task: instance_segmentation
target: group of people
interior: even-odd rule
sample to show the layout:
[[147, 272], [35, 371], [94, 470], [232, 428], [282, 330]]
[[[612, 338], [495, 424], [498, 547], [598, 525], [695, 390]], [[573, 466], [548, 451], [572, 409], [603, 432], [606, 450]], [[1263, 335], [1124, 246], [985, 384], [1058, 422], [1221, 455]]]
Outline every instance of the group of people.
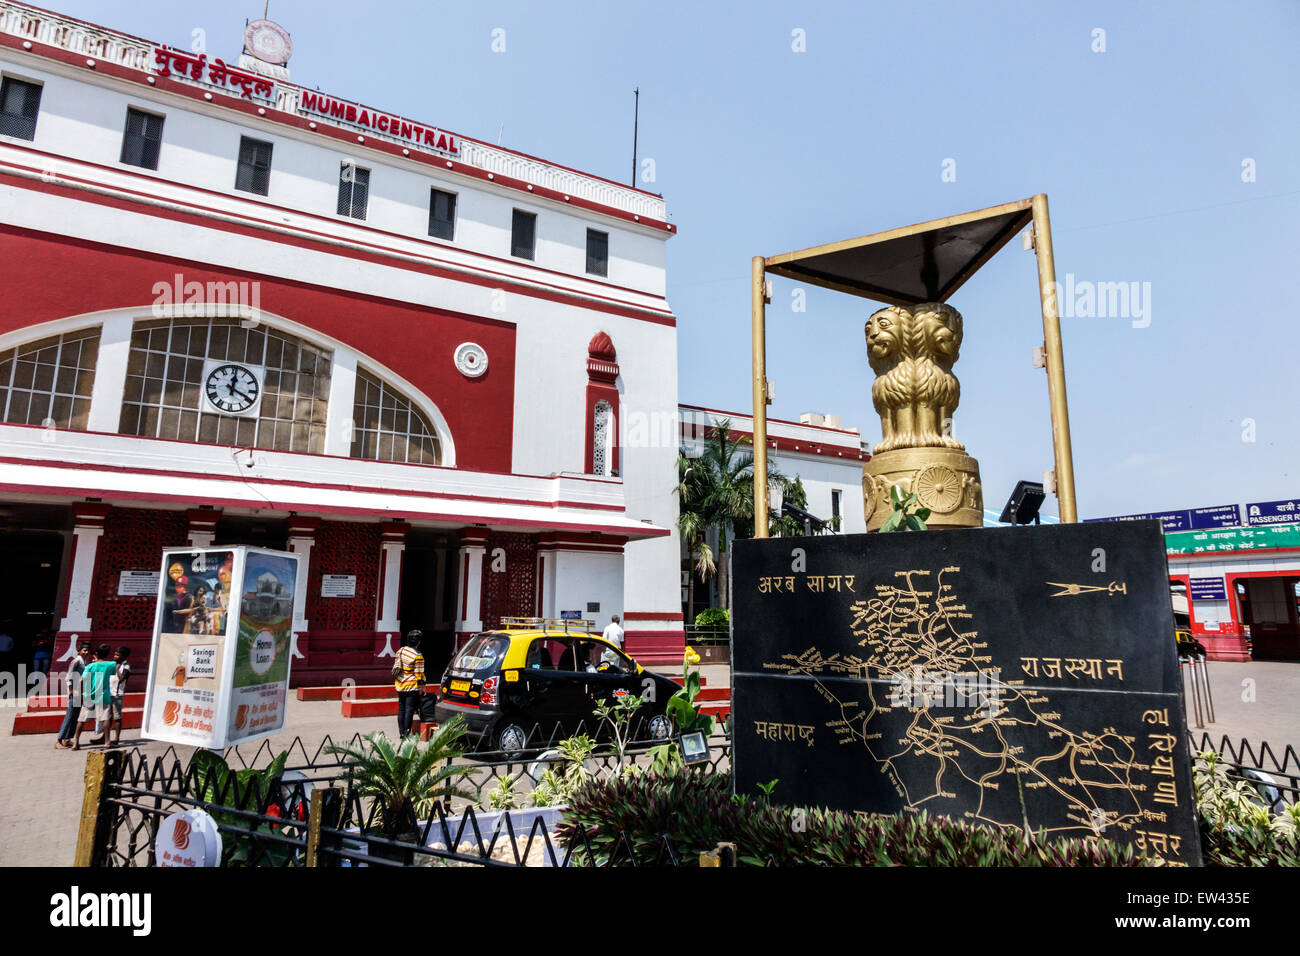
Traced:
[[90, 643], [82, 641], [66, 672], [67, 710], [55, 744], [56, 749], [80, 750], [82, 733], [94, 729], [90, 743], [116, 747], [120, 742], [125, 697], [131, 674], [130, 649], [123, 645], [115, 650], [105, 642], [92, 650]]

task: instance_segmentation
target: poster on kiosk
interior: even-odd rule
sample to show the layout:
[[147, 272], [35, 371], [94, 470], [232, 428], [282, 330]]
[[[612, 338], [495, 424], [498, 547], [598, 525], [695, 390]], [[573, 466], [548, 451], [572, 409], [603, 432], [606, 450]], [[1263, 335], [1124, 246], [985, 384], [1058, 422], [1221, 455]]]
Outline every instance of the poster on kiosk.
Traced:
[[146, 738], [216, 750], [273, 734], [284, 728], [295, 606], [298, 557], [292, 554], [246, 546], [164, 549], [142, 732]]

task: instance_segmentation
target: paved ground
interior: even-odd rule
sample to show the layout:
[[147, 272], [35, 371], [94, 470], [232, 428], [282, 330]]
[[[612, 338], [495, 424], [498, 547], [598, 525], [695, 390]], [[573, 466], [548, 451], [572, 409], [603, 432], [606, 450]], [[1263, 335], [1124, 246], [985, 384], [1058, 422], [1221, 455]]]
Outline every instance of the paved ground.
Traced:
[[[70, 865], [74, 858], [77, 826], [80, 815], [85, 755], [53, 750], [52, 735], [10, 737], [13, 711], [0, 707], [0, 865]], [[1204, 729], [1217, 739], [1221, 735], [1254, 741], [1267, 740], [1279, 748], [1287, 744], [1300, 745], [1300, 663], [1236, 663], [1216, 662], [1208, 665], [1217, 719]], [[276, 750], [288, 745], [294, 736], [301, 737], [313, 751], [327, 735], [344, 738], [377, 730], [395, 733], [395, 717], [343, 720], [338, 701], [301, 702], [291, 698], [288, 709], [290, 733], [269, 739]], [[124, 734], [123, 745], [138, 746], [147, 753], [161, 755], [167, 746], [139, 740], [137, 731]], [[727, 669], [719, 665], [703, 669], [709, 686], [727, 686]], [[178, 748], [184, 756], [190, 748]]]
[[[53, 735], [10, 736], [13, 710], [5, 707], [0, 710], [0, 866], [46, 865], [69, 866], [74, 862], [77, 830], [81, 809], [85, 753], [53, 750]], [[397, 717], [342, 719], [340, 701], [302, 702], [290, 698], [286, 719], [291, 732], [269, 738], [270, 746], [278, 750], [288, 746], [297, 735], [314, 751], [328, 734], [336, 739], [382, 730], [395, 736]], [[169, 745], [139, 739], [139, 731], [126, 731], [121, 739], [123, 747], [139, 746], [146, 754], [162, 756]], [[178, 746], [177, 750], [184, 760], [193, 749]], [[91, 749], [86, 743], [89, 734], [83, 735], [83, 751]], [[245, 749], [254, 751], [260, 743]]]

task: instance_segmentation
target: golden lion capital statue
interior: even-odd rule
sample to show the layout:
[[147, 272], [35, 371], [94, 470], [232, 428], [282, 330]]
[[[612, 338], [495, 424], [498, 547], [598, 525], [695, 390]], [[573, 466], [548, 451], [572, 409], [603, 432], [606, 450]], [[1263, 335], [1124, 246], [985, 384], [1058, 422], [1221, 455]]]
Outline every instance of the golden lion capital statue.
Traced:
[[865, 327], [869, 364], [877, 376], [872, 386], [873, 405], [881, 417], [882, 440], [874, 447], [871, 460], [864, 465], [864, 507], [868, 530], [878, 530], [891, 510], [889, 488], [897, 486], [903, 493], [915, 493], [923, 506], [931, 510], [928, 527], [978, 527], [983, 521], [983, 501], [977, 461], [965, 453], [965, 446], [952, 437], [952, 417], [960, 397], [960, 385], [952, 370], [958, 357], [963, 335], [963, 321], [959, 312], [945, 303], [925, 303], [910, 307], [891, 306], [873, 313]]
[[871, 315], [865, 329], [870, 367], [878, 374], [872, 387], [873, 407], [881, 417], [882, 441], [872, 450], [876, 453], [905, 448], [932, 447], [965, 448], [951, 437], [952, 416], [960, 398], [960, 386], [952, 368], [958, 356], [962, 339], [962, 316], [952, 307], [942, 303], [926, 303], [910, 308], [890, 306]]

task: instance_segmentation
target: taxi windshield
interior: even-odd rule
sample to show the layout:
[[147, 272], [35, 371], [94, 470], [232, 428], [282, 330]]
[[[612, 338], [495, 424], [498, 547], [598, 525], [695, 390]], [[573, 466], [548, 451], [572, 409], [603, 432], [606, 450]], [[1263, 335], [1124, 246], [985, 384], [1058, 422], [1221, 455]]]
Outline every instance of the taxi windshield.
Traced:
[[508, 636], [497, 634], [481, 634], [472, 639], [461, 652], [453, 666], [456, 671], [472, 671], [475, 676], [485, 675], [497, 669], [509, 646], [510, 640]]

